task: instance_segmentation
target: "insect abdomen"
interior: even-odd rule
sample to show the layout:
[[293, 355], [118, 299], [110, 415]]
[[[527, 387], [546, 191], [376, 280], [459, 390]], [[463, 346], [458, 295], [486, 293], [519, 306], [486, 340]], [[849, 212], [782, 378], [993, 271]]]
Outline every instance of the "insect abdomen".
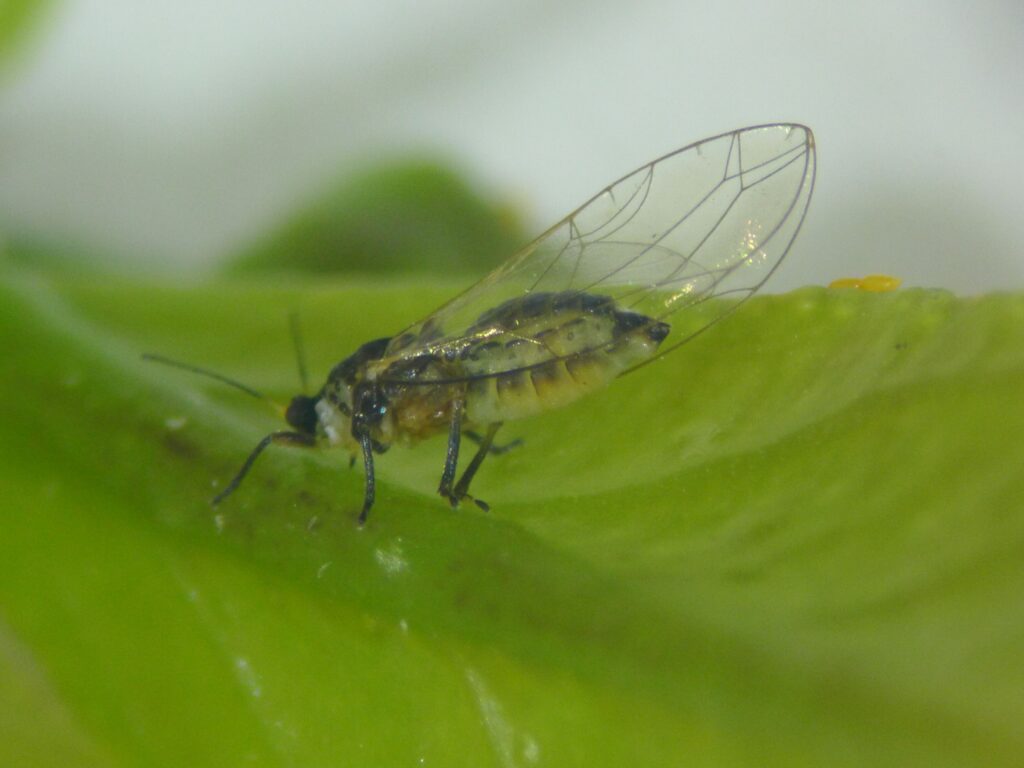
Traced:
[[472, 376], [467, 392], [467, 415], [474, 423], [485, 424], [522, 418], [569, 403], [604, 386], [625, 370], [651, 357], [670, 330], [668, 325], [637, 313], [621, 310], [607, 296], [568, 294], [537, 294], [508, 302], [487, 314], [501, 323], [501, 333], [468, 350], [464, 357], [465, 370]]

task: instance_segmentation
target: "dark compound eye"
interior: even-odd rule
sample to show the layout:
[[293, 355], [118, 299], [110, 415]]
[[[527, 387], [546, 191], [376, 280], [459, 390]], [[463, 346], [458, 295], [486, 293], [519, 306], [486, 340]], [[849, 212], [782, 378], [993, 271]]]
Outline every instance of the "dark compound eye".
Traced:
[[311, 435], [315, 434], [318, 417], [315, 407], [317, 402], [317, 398], [302, 395], [298, 395], [291, 400], [287, 408], [285, 416], [287, 423], [300, 432]]

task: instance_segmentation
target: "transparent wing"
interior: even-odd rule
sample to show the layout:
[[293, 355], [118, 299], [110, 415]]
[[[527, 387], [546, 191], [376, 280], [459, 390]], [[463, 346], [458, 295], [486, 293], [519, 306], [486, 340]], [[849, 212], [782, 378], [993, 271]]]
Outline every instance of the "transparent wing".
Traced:
[[612, 297], [620, 306], [670, 323], [673, 329], [660, 348], [663, 355], [714, 324], [760, 288], [775, 270], [798, 233], [811, 197], [815, 170], [814, 138], [809, 128], [796, 124], [776, 124], [745, 128], [703, 140], [655, 160], [607, 187], [494, 271], [428, 317], [392, 339], [388, 355], [440, 354], [465, 342], [467, 335], [487, 334], [477, 321], [488, 311], [512, 299], [539, 292], [581, 292]]

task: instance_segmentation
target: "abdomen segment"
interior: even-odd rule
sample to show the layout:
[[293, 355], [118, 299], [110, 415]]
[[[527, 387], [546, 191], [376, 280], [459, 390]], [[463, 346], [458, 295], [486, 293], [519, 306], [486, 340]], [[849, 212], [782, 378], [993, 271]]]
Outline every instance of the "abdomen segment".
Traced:
[[637, 313], [621, 309], [608, 297], [577, 293], [534, 294], [507, 302], [482, 316], [478, 327], [485, 323], [495, 330], [483, 340], [463, 351], [462, 363], [468, 379], [466, 416], [474, 423], [485, 424], [518, 419], [567, 404], [606, 385], [623, 371], [652, 357], [671, 328], [667, 324]]

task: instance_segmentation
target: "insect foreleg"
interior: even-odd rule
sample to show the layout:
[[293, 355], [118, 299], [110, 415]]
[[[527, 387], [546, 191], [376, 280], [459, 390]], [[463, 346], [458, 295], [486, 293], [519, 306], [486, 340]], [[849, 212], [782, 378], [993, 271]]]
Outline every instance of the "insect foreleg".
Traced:
[[375, 479], [373, 459], [373, 448], [371, 440], [367, 432], [359, 436], [359, 440], [363, 455], [364, 461], [365, 480], [364, 501], [362, 509], [358, 519], [359, 525], [363, 525], [374, 502], [375, 498]]
[[245, 477], [260, 454], [269, 446], [274, 443], [279, 444], [306, 447], [315, 447], [316, 441], [313, 436], [295, 432], [282, 431], [272, 433], [263, 438], [252, 451], [236, 475], [226, 487], [210, 501], [215, 507], [236, 489]]
[[471, 482], [487, 454], [491, 451], [493, 440], [501, 425], [500, 421], [489, 426], [487, 431], [481, 440], [478, 450], [456, 485], [452, 494], [453, 504], [464, 498], [471, 498], [483, 511], [489, 511], [489, 505], [479, 499], [473, 499], [468, 494], [468, 489]]
[[438, 490], [439, 494], [443, 497], [449, 499], [453, 507], [457, 505], [458, 500], [452, 493], [452, 485], [455, 479], [460, 443], [462, 417], [464, 409], [464, 402], [461, 398], [457, 398], [453, 402], [449, 435], [445, 462]]

